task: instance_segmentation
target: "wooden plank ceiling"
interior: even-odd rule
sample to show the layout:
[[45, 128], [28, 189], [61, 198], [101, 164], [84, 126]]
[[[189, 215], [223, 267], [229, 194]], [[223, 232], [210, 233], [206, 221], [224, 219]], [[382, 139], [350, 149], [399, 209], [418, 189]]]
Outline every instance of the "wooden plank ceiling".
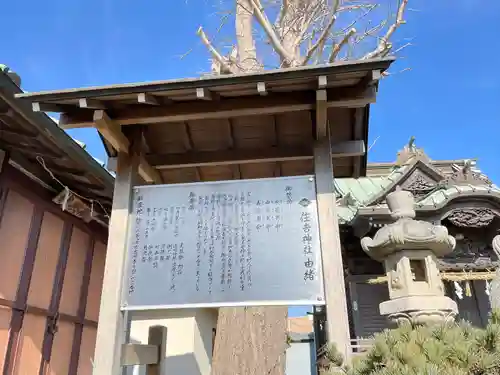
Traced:
[[[159, 170], [164, 183], [245, 179], [313, 174], [312, 149], [314, 136], [311, 110], [273, 115], [260, 115], [211, 120], [199, 120], [165, 124], [160, 123], [148, 125], [145, 130], [145, 138], [149, 151], [146, 159], [153, 165], [160, 165]], [[334, 173], [339, 176], [352, 176], [353, 161], [351, 157], [335, 158]], [[354, 110], [346, 109], [330, 109], [330, 117], [347, 125], [354, 116]], [[333, 138], [337, 143], [354, 139], [350, 126], [340, 126], [333, 129]], [[186, 167], [174, 168], [184, 162]], [[236, 155], [241, 156], [239, 164]], [[192, 168], [188, 164], [196, 164]]]

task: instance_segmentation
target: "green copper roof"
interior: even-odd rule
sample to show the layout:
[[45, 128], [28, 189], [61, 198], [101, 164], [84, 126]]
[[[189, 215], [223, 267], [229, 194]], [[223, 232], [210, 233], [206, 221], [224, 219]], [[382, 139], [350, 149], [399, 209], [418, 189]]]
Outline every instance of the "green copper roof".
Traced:
[[500, 190], [496, 185], [487, 186], [459, 185], [446, 188], [437, 190], [431, 193], [416, 203], [417, 208], [426, 206], [441, 207], [445, 205], [448, 200], [455, 198], [462, 195], [483, 195], [487, 196], [490, 195], [493, 197], [500, 198]]
[[[365, 177], [356, 179], [350, 178], [336, 179], [335, 184], [338, 206], [338, 215], [340, 224], [349, 224], [356, 216], [360, 208], [370, 206], [375, 198], [381, 195], [390, 188], [407, 173], [411, 173], [412, 164], [394, 168], [391, 173], [386, 176]], [[494, 185], [474, 185], [460, 184], [451, 186], [439, 185], [431, 192], [427, 196], [423, 197], [416, 202], [416, 209], [425, 210], [427, 209], [432, 210], [440, 208], [446, 205], [449, 200], [462, 196], [469, 196], [473, 195], [490, 196], [500, 200], [500, 188]]]
[[335, 180], [335, 187], [338, 198], [345, 197], [347, 202], [338, 204], [339, 220], [342, 225], [343, 224], [350, 222], [355, 216], [359, 207], [363, 207], [369, 204], [372, 199], [386, 190], [396, 181], [402, 177], [408, 167], [400, 167], [394, 169], [388, 176], [382, 176], [358, 178], [344, 178]]
[[396, 169], [387, 176], [366, 177], [357, 179], [353, 178], [344, 178], [335, 180], [335, 185], [338, 193], [343, 197], [348, 191], [356, 203], [356, 205], [363, 205], [368, 204], [371, 198], [385, 190], [393, 183], [402, 177], [406, 168], [402, 167]]

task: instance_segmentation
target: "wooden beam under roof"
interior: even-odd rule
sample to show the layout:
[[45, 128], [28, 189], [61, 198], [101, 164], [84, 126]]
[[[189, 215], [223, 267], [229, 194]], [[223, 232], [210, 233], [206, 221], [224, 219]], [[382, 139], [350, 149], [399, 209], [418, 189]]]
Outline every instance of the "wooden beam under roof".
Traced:
[[[363, 130], [363, 123], [365, 115], [365, 108], [356, 108], [354, 116], [354, 139], [363, 139], [364, 135], [362, 134]], [[353, 171], [353, 177], [357, 178], [361, 176], [361, 158], [357, 158], [354, 160]]]
[[[214, 151], [202, 151], [200, 152], [192, 151], [184, 153], [153, 155], [146, 156], [146, 160], [148, 164], [157, 169], [171, 169], [201, 167], [211, 166], [264, 163], [269, 162], [278, 162], [304, 160], [313, 160], [313, 148], [312, 147], [294, 147], [288, 148], [274, 147], [259, 149], [245, 149]], [[333, 158], [360, 156], [364, 155], [366, 149], [363, 140], [357, 141], [350, 141], [333, 144], [331, 146]], [[114, 165], [114, 158], [109, 158], [110, 165]]]
[[77, 102], [79, 102], [79, 106], [80, 108], [91, 109], [105, 109], [105, 107], [103, 103], [99, 100], [94, 99], [82, 98]]
[[138, 173], [146, 182], [152, 183], [159, 184], [163, 183], [162, 178], [158, 171], [148, 163], [143, 154], [140, 158]]
[[33, 112], [55, 112], [57, 113], [66, 111], [71, 110], [71, 106], [69, 105], [60, 104], [46, 103], [33, 102], [32, 104], [32, 108]]
[[160, 100], [155, 96], [150, 94], [144, 93], [139, 93], [137, 97], [138, 103], [152, 105], [157, 106], [161, 104]]
[[328, 90], [322, 89], [316, 91], [316, 112], [315, 110], [316, 117], [315, 121], [316, 131], [316, 139], [320, 139], [326, 136], [327, 132], [327, 127], [329, 126], [328, 121], [327, 108], [328, 110], [327, 91]]
[[268, 93], [265, 82], [258, 82], [257, 85], [257, 92], [262, 96], [266, 96]]
[[126, 136], [122, 133], [118, 125], [112, 120], [109, 117], [104, 110], [98, 110], [94, 112], [94, 116], [93, 118], [96, 128], [109, 143], [119, 152], [123, 152], [128, 153], [129, 151], [130, 143]]
[[205, 88], [197, 88], [196, 91], [196, 95], [197, 99], [210, 101], [215, 100], [220, 100], [220, 96], [218, 94], [211, 91]]
[[327, 76], [319, 76], [318, 79], [318, 89], [325, 89], [327, 86]]
[[[121, 131], [118, 125], [112, 120], [109, 117], [104, 110], [96, 110], [94, 113], [94, 118], [95, 126], [105, 139], [119, 152], [129, 153], [130, 143], [126, 136]], [[147, 182], [151, 182], [159, 184], [162, 183], [162, 179], [159, 173], [145, 160], [144, 156], [141, 156], [139, 163], [139, 175]]]
[[[158, 123], [165, 123], [247, 116], [273, 114], [314, 109], [316, 104], [315, 91], [289, 94], [284, 93], [265, 96], [254, 96], [246, 98], [229, 98], [215, 102], [206, 101], [178, 103], [168, 107], [125, 108], [117, 113], [113, 120], [117, 125], [134, 125]], [[352, 108], [363, 107], [376, 101], [376, 90], [372, 87], [363, 90], [351, 90], [347, 89], [328, 92], [329, 99], [326, 103], [326, 108]], [[94, 127], [94, 122], [92, 117], [84, 113], [74, 113], [68, 112], [61, 115], [59, 124], [63, 129]]]
[[378, 84], [378, 83], [382, 77], [382, 73], [381, 70], [370, 70], [365, 77], [361, 79], [357, 85], [357, 87], [363, 87], [372, 86]]

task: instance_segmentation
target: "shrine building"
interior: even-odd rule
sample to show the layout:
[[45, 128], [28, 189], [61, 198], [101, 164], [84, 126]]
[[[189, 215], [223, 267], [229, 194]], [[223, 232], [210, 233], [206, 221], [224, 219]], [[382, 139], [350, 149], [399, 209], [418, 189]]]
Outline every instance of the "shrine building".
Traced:
[[[370, 343], [370, 337], [390, 326], [390, 321], [380, 313], [379, 305], [390, 299], [386, 273], [382, 263], [371, 258], [362, 248], [362, 237], [373, 237], [379, 229], [394, 221], [386, 200], [387, 196], [398, 188], [411, 193], [414, 198], [414, 209], [417, 220], [444, 226], [457, 243], [449, 254], [438, 258], [437, 263], [445, 294], [457, 303], [458, 313], [457, 319], [463, 319], [478, 327], [485, 327], [490, 311], [490, 283], [499, 264], [498, 249], [494, 248], [494, 239], [500, 229], [500, 189], [478, 169], [475, 160], [432, 160], [422, 149], [417, 147], [412, 139], [397, 155], [396, 161], [391, 163], [368, 163], [366, 178], [336, 178], [335, 183], [345, 272], [350, 328], [353, 352], [363, 351]], [[321, 311], [316, 311], [315, 327], [318, 348], [322, 343], [321, 330], [323, 317]]]

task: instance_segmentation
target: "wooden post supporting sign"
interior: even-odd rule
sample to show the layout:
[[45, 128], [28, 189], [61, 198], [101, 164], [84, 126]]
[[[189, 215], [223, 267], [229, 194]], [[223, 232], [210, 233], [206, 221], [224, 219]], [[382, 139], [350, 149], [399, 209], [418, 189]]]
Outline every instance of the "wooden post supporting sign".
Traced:
[[120, 308], [125, 270], [125, 264], [127, 249], [127, 235], [130, 215], [132, 211], [132, 189], [136, 180], [140, 158], [140, 148], [142, 140], [139, 136], [131, 140], [130, 152], [119, 152], [118, 157], [112, 211], [109, 228], [109, 236], [105, 264], [102, 294], [99, 315], [99, 322], [96, 340], [93, 375], [118, 375], [121, 370], [121, 354], [125, 321]]
[[326, 307], [326, 330], [328, 343], [334, 343], [346, 362], [349, 362], [351, 355], [347, 305], [344, 281], [344, 270], [342, 256], [337, 212], [331, 149], [330, 130], [327, 121], [327, 104], [326, 90], [317, 90], [316, 117], [316, 142], [314, 148], [314, 163], [316, 186], [318, 217], [320, 235], [322, 266]]

